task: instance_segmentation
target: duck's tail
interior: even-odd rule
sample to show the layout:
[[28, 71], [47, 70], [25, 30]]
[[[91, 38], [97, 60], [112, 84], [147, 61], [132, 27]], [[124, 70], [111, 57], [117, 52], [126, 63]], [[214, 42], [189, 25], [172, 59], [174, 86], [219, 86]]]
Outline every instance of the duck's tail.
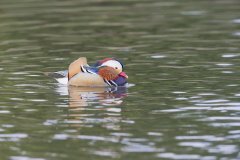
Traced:
[[73, 77], [75, 75], [81, 72], [81, 67], [85, 65], [86, 66], [88, 66], [87, 61], [88, 60], [84, 57], [80, 57], [80, 58], [76, 60], [70, 64], [68, 70], [59, 71], [55, 72], [45, 72], [44, 75], [55, 78], [60, 84], [68, 84], [69, 79]]
[[65, 71], [51, 72], [45, 72], [44, 75], [51, 77], [52, 77], [57, 80], [60, 84], [67, 84], [68, 82], [68, 77], [67, 79], [68, 74], [68, 70], [63, 70]]

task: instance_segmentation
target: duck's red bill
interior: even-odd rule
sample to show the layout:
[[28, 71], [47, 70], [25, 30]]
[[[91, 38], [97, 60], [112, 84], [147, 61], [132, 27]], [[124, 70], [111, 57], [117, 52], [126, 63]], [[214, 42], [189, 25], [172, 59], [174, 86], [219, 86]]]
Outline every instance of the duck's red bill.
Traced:
[[125, 72], [121, 72], [119, 75], [124, 77], [127, 78], [128, 78], [127, 74]]

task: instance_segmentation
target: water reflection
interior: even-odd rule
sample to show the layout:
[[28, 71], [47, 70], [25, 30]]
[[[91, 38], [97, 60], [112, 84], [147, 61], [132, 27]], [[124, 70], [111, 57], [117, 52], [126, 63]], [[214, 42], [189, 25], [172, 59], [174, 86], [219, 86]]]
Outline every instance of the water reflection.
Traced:
[[[64, 120], [63, 123], [68, 125], [70, 127], [68, 129], [60, 133], [56, 133], [53, 137], [54, 140], [63, 141], [75, 139], [74, 140], [86, 141], [91, 144], [100, 143], [107, 143], [110, 145], [117, 144], [123, 146], [119, 149], [123, 152], [130, 153], [147, 153], [162, 152], [164, 149], [156, 147], [154, 143], [150, 141], [146, 138], [136, 138], [132, 133], [125, 132], [124, 125], [131, 125], [135, 123], [133, 120], [129, 120], [124, 118], [122, 110], [119, 106], [123, 105], [124, 99], [127, 95], [127, 87], [110, 88], [106, 88], [80, 87], [74, 87], [62, 85], [58, 85], [56, 90], [60, 95], [69, 96], [68, 109], [69, 111]], [[116, 149], [95, 149], [90, 152], [93, 154], [106, 157], [111, 157], [115, 158], [120, 156]], [[93, 129], [99, 126], [109, 131], [109, 135], [100, 135], [91, 132], [87, 134], [79, 133], [79, 130], [83, 130], [83, 128], [91, 128]], [[56, 120], [49, 120], [45, 122], [45, 125], [55, 125], [60, 122]], [[158, 137], [163, 135], [161, 133], [153, 132], [149, 132], [148, 134], [149, 136]], [[129, 86], [134, 86], [130, 84]]]
[[123, 98], [127, 96], [127, 88], [125, 87], [116, 87], [110, 88], [106, 87], [79, 87], [69, 86], [58, 84], [56, 91], [57, 92], [61, 95], [68, 95], [69, 97], [69, 107], [72, 108], [89, 106], [94, 103], [99, 103], [100, 105], [107, 106], [116, 106], [122, 104], [123, 100]]
[[[124, 99], [127, 95], [127, 87], [117, 87], [112, 88], [96, 87], [77, 87], [62, 85], [58, 84], [56, 90], [60, 95], [68, 96], [68, 113], [64, 119], [63, 123], [69, 125], [75, 129], [78, 129], [82, 127], [92, 127], [97, 124], [102, 124], [103, 128], [114, 130], [119, 130], [120, 127], [119, 122], [121, 122], [121, 115], [122, 109], [118, 106], [122, 105]], [[47, 125], [56, 124], [57, 122], [53, 120], [49, 120], [44, 123]], [[104, 115], [97, 116], [95, 112], [100, 112], [102, 111]]]
[[[58, 85], [55, 91], [64, 96], [69, 96], [68, 107], [68, 113], [65, 117], [62, 123], [67, 125], [68, 125], [68, 129], [61, 132], [55, 134], [53, 137], [54, 140], [62, 141], [77, 140], [82, 141], [86, 141], [91, 144], [100, 143], [108, 143], [109, 146], [117, 144], [121, 146], [118, 150], [115, 149], [95, 149], [91, 151], [93, 154], [106, 157], [119, 157], [118, 151], [120, 149], [121, 152], [130, 153], [157, 153], [165, 150], [156, 146], [155, 147], [155, 143], [150, 141], [146, 138], [142, 137], [137, 138], [132, 134], [125, 131], [125, 126], [136, 124], [133, 120], [129, 120], [124, 118], [122, 106], [123, 106], [124, 99], [127, 95], [127, 87], [109, 88], [78, 87], [74, 87], [62, 85]], [[109, 131], [109, 135], [100, 135], [94, 132], [87, 133], [81, 132], [80, 134], [79, 130], [86, 130], [90, 129], [94, 130], [100, 126], [101, 129], [105, 129]], [[158, 132], [148, 132], [147, 135], [158, 139], [163, 135]], [[45, 125], [56, 125], [57, 123], [61, 123], [56, 120], [49, 120], [45, 122]], [[130, 84], [129, 86], [134, 86]]]

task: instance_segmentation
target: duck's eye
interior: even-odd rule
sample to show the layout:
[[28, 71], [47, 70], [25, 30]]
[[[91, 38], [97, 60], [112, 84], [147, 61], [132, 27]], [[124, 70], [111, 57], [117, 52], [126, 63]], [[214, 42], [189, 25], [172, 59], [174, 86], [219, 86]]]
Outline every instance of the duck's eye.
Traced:
[[118, 69], [118, 67], [115, 67], [115, 69]]

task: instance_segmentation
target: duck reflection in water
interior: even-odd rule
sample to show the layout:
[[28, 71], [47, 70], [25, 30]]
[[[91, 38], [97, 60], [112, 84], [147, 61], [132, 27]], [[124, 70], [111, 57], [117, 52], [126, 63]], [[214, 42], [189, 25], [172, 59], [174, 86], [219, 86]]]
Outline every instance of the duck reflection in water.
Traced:
[[121, 128], [119, 123], [122, 119], [121, 113], [122, 109], [115, 106], [120, 106], [123, 102], [124, 99], [127, 95], [127, 87], [116, 87], [112, 88], [102, 87], [76, 87], [58, 84], [56, 90], [59, 94], [64, 96], [69, 95], [68, 106], [68, 110], [67, 115], [64, 116], [64, 123], [68, 124], [69, 127], [74, 127], [71, 129], [79, 129], [83, 127], [92, 127], [100, 123], [103, 125], [102, 127], [113, 130], [118, 130]]
[[123, 98], [127, 96], [127, 88], [126, 86], [116, 87], [80, 87], [68, 86], [60, 84], [57, 85], [56, 91], [61, 95], [69, 95], [69, 107], [74, 108], [89, 106], [93, 104], [99, 104], [105, 106], [114, 106], [121, 105], [123, 101]]

